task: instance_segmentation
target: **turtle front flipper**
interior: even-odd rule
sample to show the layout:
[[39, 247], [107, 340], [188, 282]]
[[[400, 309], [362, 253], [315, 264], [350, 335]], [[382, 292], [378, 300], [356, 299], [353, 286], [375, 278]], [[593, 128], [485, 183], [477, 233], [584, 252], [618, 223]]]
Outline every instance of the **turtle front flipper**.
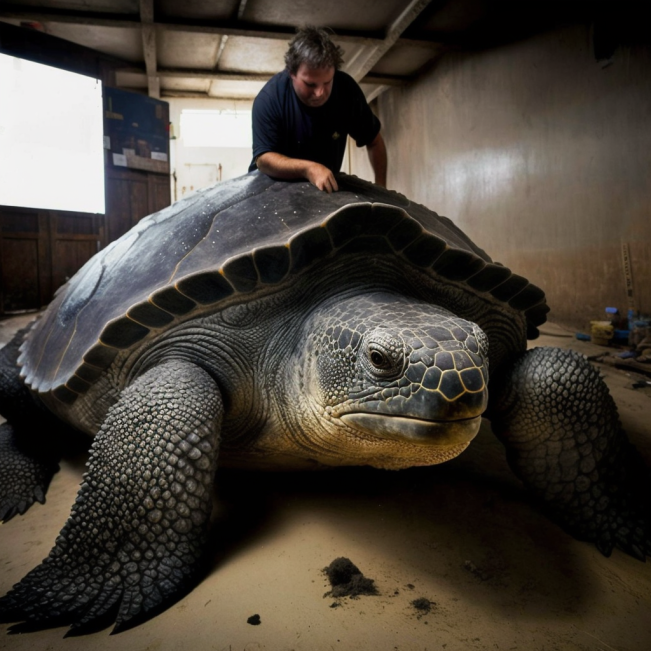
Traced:
[[519, 359], [507, 377], [498, 378], [498, 394], [491, 397], [491, 418], [493, 430], [506, 447], [508, 460], [515, 473], [542, 501], [549, 516], [576, 538], [593, 542], [604, 555], [609, 556], [615, 546], [642, 560], [651, 553], [651, 476], [639, 454], [629, 442], [621, 426], [615, 404], [597, 370], [580, 354], [562, 349], [541, 347], [530, 350]]
[[115, 632], [152, 616], [192, 586], [200, 566], [211, 509], [212, 490], [223, 407], [220, 392], [208, 372], [187, 362], [171, 360], [151, 369], [126, 388], [108, 414], [91, 448], [88, 468], [70, 516], [48, 557], [0, 600], [0, 622], [26, 622], [10, 629], [14, 631], [71, 624], [71, 634], [88, 631], [116, 620]]

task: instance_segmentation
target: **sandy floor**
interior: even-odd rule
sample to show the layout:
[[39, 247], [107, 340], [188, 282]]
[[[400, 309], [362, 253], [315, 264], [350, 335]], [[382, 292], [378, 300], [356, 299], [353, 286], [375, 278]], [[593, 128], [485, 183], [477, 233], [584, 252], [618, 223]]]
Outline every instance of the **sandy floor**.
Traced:
[[[218, 482], [212, 571], [190, 594], [151, 621], [111, 638], [110, 629], [85, 637], [63, 639], [65, 628], [8, 637], [0, 625], [0, 650], [117, 649], [147, 651], [187, 649], [225, 651], [415, 651], [480, 649], [646, 651], [651, 650], [651, 567], [616, 551], [610, 559], [603, 558], [593, 547], [573, 540], [539, 514], [507, 467], [502, 449], [486, 425], [469, 450], [461, 457], [439, 467], [398, 472], [349, 469], [316, 475], [221, 473]], [[0, 526], [0, 593], [4, 593], [47, 554], [72, 505], [83, 470], [84, 459], [67, 460], [51, 486], [46, 506], [36, 505], [25, 515]], [[651, 388], [632, 389], [636, 376], [601, 365], [630, 436], [651, 464]], [[366, 576], [374, 579], [380, 595], [339, 600], [323, 596], [330, 588], [322, 569], [341, 555], [350, 558]], [[604, 350], [575, 340], [552, 326], [546, 326], [546, 333], [536, 344], [573, 346], [590, 355]], [[0, 321], [0, 346], [25, 318]], [[429, 614], [415, 608], [411, 602], [423, 598], [432, 602]], [[259, 626], [246, 623], [253, 614], [261, 617]]]

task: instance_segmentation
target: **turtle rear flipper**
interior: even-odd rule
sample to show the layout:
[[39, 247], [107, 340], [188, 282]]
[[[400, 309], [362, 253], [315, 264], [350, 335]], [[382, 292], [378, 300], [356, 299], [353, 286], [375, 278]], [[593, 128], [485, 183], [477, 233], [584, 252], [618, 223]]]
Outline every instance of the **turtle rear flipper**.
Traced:
[[88, 469], [69, 518], [48, 557], [0, 600], [0, 622], [26, 622], [11, 629], [16, 631], [72, 624], [71, 633], [92, 629], [116, 614], [116, 631], [148, 618], [192, 586], [200, 565], [211, 508], [218, 435], [223, 409], [220, 394], [212, 378], [204, 370], [185, 362], [169, 361], [148, 371], [125, 390], [109, 413], [91, 448]]
[[641, 561], [651, 554], [651, 477], [641, 457], [628, 440], [621, 426], [614, 401], [599, 374], [582, 355], [572, 351], [543, 347], [530, 350], [519, 359], [508, 376], [502, 379], [491, 414], [492, 428], [507, 448], [507, 457], [513, 470], [542, 502], [549, 516], [577, 539], [593, 542], [604, 555], [609, 556], [616, 545]]
[[23, 329], [17, 333], [10, 342], [0, 349], [0, 413], [10, 421], [0, 424], [0, 521], [6, 522], [16, 515], [23, 515], [35, 501], [44, 503], [46, 493], [53, 475], [58, 471], [59, 451], [59, 441], [56, 436], [62, 426], [38, 407], [20, 379], [18, 367], [16, 363], [20, 346], [28, 329]]
[[59, 470], [58, 459], [47, 455], [39, 457], [23, 449], [19, 442], [20, 438], [10, 423], [2, 423], [0, 427], [0, 521], [6, 522], [18, 514], [23, 515], [35, 501], [45, 503], [45, 496], [53, 475]]

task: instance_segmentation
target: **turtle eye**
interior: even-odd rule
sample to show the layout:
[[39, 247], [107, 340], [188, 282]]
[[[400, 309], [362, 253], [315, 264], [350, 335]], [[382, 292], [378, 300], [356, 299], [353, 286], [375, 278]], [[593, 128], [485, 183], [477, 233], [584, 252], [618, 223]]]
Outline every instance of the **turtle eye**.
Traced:
[[369, 358], [372, 365], [378, 369], [384, 370], [388, 367], [390, 363], [387, 358], [386, 354], [379, 350], [375, 349], [369, 349]]
[[381, 328], [366, 334], [366, 340], [362, 349], [365, 353], [362, 357], [362, 365], [372, 377], [384, 379], [393, 379], [402, 373], [404, 366], [404, 345], [401, 339], [393, 334]]

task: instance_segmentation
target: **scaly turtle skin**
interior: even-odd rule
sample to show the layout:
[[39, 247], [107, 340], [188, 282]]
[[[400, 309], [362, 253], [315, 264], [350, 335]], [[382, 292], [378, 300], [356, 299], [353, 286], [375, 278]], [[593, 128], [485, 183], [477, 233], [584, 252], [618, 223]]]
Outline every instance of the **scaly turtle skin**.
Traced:
[[339, 193], [325, 194], [306, 183], [278, 183], [257, 172], [197, 193], [146, 219], [95, 257], [64, 287], [22, 343], [22, 334], [0, 353], [0, 411], [9, 421], [0, 428], [0, 517], [6, 520], [42, 499], [60, 457], [55, 445], [74, 429], [93, 437], [87, 472], [70, 516], [48, 557], [0, 600], [0, 620], [42, 626], [65, 624], [78, 634], [114, 617], [117, 631], [146, 618], [193, 586], [205, 545], [217, 459], [221, 465], [266, 468], [302, 468], [349, 465], [396, 469], [443, 462], [463, 452], [477, 432], [483, 412], [505, 445], [512, 468], [560, 524], [577, 537], [592, 541], [607, 555], [617, 545], [641, 559], [651, 552], [647, 471], [625, 437], [606, 387], [585, 359], [573, 353], [543, 347], [526, 352], [526, 337], [535, 337], [548, 309], [542, 291], [489, 258], [449, 221], [399, 195], [342, 175]]

